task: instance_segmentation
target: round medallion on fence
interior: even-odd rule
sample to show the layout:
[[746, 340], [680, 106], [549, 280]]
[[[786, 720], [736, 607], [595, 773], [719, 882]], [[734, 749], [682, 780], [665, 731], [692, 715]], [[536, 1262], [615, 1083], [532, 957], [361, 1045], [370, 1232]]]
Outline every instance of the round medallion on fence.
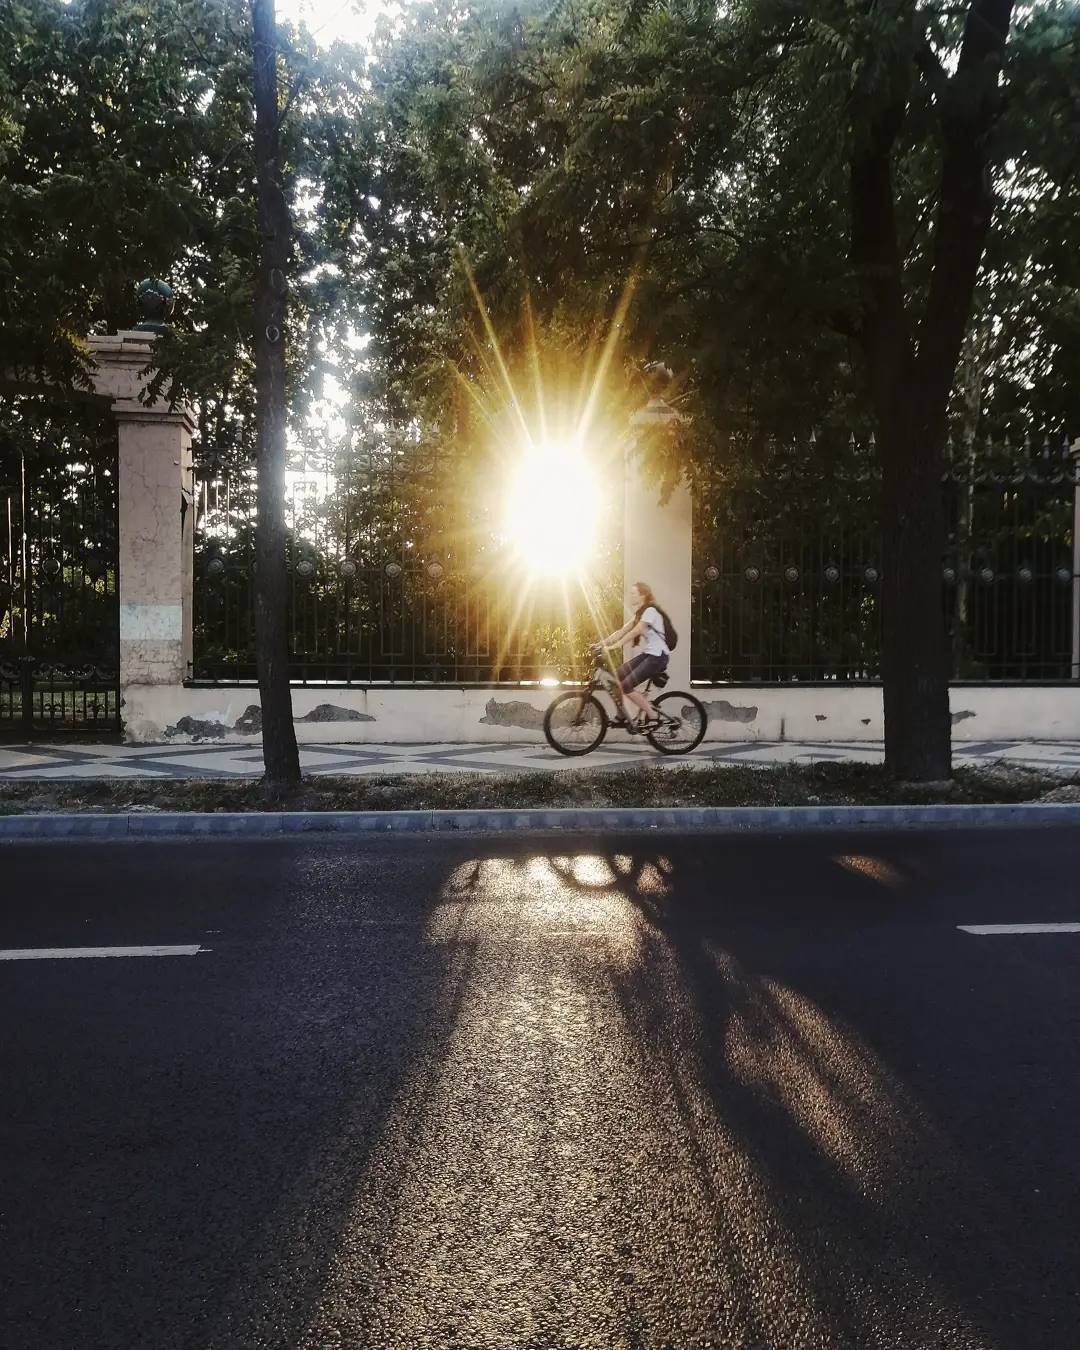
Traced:
[[303, 559], [297, 565], [296, 569], [297, 575], [305, 579], [311, 578], [316, 573], [316, 564], [309, 559]]
[[867, 583], [872, 585], [878, 582], [880, 575], [877, 567], [869, 566], [864, 569], [864, 578]]
[[1017, 577], [1020, 582], [1025, 583], [1030, 583], [1033, 579], [1034, 574], [1032, 568], [1026, 565], [1020, 567], [1017, 572]]
[[761, 580], [761, 570], [755, 566], [750, 566], [745, 569], [744, 574], [745, 578], [748, 582], [755, 583]]
[[346, 559], [339, 565], [339, 573], [342, 578], [346, 580], [352, 580], [356, 575], [358, 570], [356, 562], [350, 559]]
[[794, 583], [798, 581], [800, 576], [799, 569], [793, 565], [787, 567], [784, 572], [785, 579], [790, 583]]
[[59, 575], [61, 568], [59, 561], [56, 558], [50, 557], [45, 559], [42, 565], [42, 569], [47, 578], [54, 579]]
[[385, 567], [385, 573], [388, 578], [395, 579], [401, 576], [403, 571], [401, 564], [394, 562], [390, 562]]
[[954, 566], [945, 566], [942, 570], [942, 577], [944, 582], [949, 585], [955, 584], [957, 577], [957, 572]]
[[704, 569], [704, 578], [710, 583], [718, 580], [720, 573], [718, 567], [711, 565]]
[[979, 571], [979, 580], [985, 584], [989, 584], [994, 581], [995, 575], [993, 568], [984, 565]]
[[437, 562], [431, 562], [427, 568], [427, 574], [430, 579], [437, 581], [443, 576], [444, 570], [443, 565]]
[[1058, 568], [1055, 574], [1058, 581], [1063, 584], [1068, 584], [1074, 579], [1070, 569], [1064, 566]]
[[834, 584], [840, 580], [840, 568], [834, 564], [830, 564], [825, 567], [824, 572], [825, 580], [831, 584]]
[[213, 557], [206, 563], [206, 574], [211, 577], [217, 577], [223, 575], [225, 568], [225, 564], [223, 559], [219, 557]]

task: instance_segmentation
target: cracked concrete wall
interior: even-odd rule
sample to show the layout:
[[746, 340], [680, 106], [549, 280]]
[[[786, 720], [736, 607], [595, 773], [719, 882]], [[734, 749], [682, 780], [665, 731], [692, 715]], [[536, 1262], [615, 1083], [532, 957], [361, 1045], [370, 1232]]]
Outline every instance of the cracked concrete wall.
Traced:
[[[292, 691], [297, 735], [301, 743], [481, 743], [542, 740], [543, 713], [557, 689], [416, 688], [322, 689], [298, 686]], [[792, 740], [842, 743], [880, 740], [883, 733], [880, 688], [762, 686], [698, 688], [695, 692], [711, 712], [707, 740], [732, 742]], [[256, 744], [261, 724], [257, 689], [248, 687], [190, 688], [160, 683], [128, 686], [123, 693], [125, 739], [136, 742], [207, 740]], [[1052, 687], [964, 687], [953, 691], [954, 740], [1080, 739], [1080, 685]]]
[[710, 725], [720, 722], [728, 723], [749, 724], [754, 722], [758, 714], [758, 705], [735, 705], [727, 700], [711, 701], [701, 698], [706, 711]]
[[534, 731], [543, 729], [544, 709], [519, 699], [502, 700], [492, 697], [485, 703], [485, 715], [479, 720], [482, 726], [502, 726]]

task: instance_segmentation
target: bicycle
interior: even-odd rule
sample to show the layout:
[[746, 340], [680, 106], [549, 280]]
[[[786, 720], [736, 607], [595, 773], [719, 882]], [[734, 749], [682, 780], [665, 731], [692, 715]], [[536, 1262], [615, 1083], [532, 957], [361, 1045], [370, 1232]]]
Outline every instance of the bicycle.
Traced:
[[[603, 692], [611, 698], [618, 713], [619, 705], [611, 691], [616, 678], [608, 666], [598, 661], [588, 682], [580, 688], [558, 695], [546, 710], [543, 723], [545, 737], [554, 750], [566, 756], [580, 756], [595, 750], [602, 742], [612, 721], [597, 694]], [[685, 754], [696, 748], [703, 738], [707, 727], [707, 715], [703, 706], [693, 695], [679, 691], [668, 691], [652, 701], [661, 717], [659, 723], [646, 723], [644, 713], [633, 719], [616, 720], [614, 725], [623, 727], [632, 735], [643, 734], [654, 748], [664, 754]], [[661, 688], [669, 682], [667, 674], [663, 673], [645, 684], [643, 690], [646, 694], [654, 686]]]

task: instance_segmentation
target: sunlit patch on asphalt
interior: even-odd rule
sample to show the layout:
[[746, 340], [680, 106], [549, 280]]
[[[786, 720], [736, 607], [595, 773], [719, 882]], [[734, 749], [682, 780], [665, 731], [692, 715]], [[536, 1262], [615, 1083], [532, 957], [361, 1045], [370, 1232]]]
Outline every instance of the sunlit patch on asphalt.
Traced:
[[893, 865], [883, 859], [861, 854], [837, 854], [832, 860], [843, 869], [889, 888], [900, 888], [903, 884], [903, 877]]
[[[937, 1345], [941, 1326], [951, 1327], [950, 1350], [989, 1350], [991, 1344], [920, 1255], [893, 1249], [885, 1262], [866, 1250], [866, 1235], [918, 1185], [954, 1186], [963, 1166], [883, 1062], [852, 1030], [803, 993], [744, 966], [725, 945], [665, 923], [679, 877], [668, 856], [639, 852], [521, 853], [474, 857], [454, 868], [428, 921], [427, 941], [446, 945], [445, 970], [424, 1021], [432, 1036], [416, 1046], [412, 1064], [362, 1165], [337, 1246], [324, 1271], [300, 1350], [339, 1344], [481, 1345], [560, 1344], [559, 1327], [590, 1326], [597, 1344], [744, 1344], [747, 1326], [761, 1332], [756, 1344], [877, 1346], [886, 1325], [894, 1345]], [[783, 1189], [805, 1177], [856, 1214], [848, 1236], [797, 1214], [797, 1197]], [[827, 1294], [833, 1277], [860, 1281], [858, 1303], [838, 1314]], [[694, 1273], [688, 1286], [671, 1281], [671, 1269]], [[764, 1140], [781, 1138], [783, 1153], [770, 1158]], [[703, 1005], [702, 987], [720, 991]]]
[[[546, 939], [589, 935], [604, 939], [611, 950], [638, 943], [638, 928], [653, 911], [654, 904], [670, 893], [670, 861], [663, 857], [654, 860], [634, 858], [626, 854], [582, 853], [475, 858], [454, 868], [443, 888], [440, 905], [429, 920], [427, 935], [430, 941], [444, 941], [458, 932], [451, 917], [454, 907], [464, 900], [482, 907], [492, 907], [490, 935], [494, 940], [505, 934], [508, 901], [515, 902], [514, 935], [530, 932]], [[474, 921], [480, 911], [473, 910]]]

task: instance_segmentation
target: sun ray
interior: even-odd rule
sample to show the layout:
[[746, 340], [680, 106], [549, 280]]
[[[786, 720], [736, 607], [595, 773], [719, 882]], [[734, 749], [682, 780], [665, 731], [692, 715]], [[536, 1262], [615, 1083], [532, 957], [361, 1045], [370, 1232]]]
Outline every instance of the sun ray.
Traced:
[[546, 408], [541, 367], [530, 293], [526, 285], [524, 300], [524, 313], [528, 350], [533, 374], [540, 436], [542, 441], [547, 439], [548, 434]]
[[502, 382], [526, 438], [531, 443], [531, 431], [519, 400], [511, 377], [502, 354], [501, 347], [487, 308], [475, 279], [464, 245], [459, 244], [458, 252], [465, 274], [491, 345], [491, 350], [502, 378]]
[[636, 264], [629, 272], [602, 346], [587, 399], [579, 420], [578, 435], [583, 437], [588, 434], [604, 385], [608, 370], [622, 334], [622, 325], [633, 297], [640, 267]]

